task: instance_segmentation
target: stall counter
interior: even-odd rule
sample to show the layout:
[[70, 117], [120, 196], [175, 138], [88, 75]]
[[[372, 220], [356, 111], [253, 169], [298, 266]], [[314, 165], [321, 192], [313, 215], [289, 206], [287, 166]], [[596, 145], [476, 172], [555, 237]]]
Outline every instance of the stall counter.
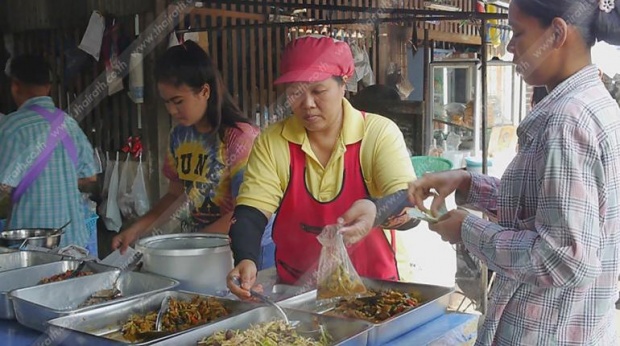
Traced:
[[[446, 345], [473, 345], [476, 338], [476, 333], [479, 315], [447, 312], [436, 319], [408, 332], [397, 338], [385, 344], [385, 346], [408, 346], [413, 345], [417, 346]], [[58, 345], [55, 343], [50, 343], [46, 335], [27, 328], [21, 325], [16, 321], [12, 320], [0, 320], [0, 344], [8, 346], [25, 346], [36, 345], [45, 346]], [[258, 272], [257, 282], [263, 286], [269, 292], [276, 281], [277, 275], [275, 268], [271, 268]]]
[[[385, 344], [385, 346], [409, 346], [413, 345], [420, 346], [445, 345], [473, 345], [476, 338], [476, 328], [478, 319], [478, 315], [447, 312], [444, 315]], [[46, 346], [57, 345], [48, 341], [46, 335], [22, 326], [16, 321], [0, 320], [0, 344], [7, 346], [28, 346], [35, 345]]]

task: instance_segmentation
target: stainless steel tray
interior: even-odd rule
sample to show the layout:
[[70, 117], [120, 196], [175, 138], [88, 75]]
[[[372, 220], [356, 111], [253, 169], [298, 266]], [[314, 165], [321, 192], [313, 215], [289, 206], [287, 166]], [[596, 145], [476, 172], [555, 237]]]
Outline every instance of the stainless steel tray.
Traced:
[[0, 254], [5, 253], [9, 253], [17, 251], [16, 249], [7, 248], [7, 247], [0, 246]]
[[[381, 345], [418, 327], [426, 323], [431, 321], [445, 313], [447, 307], [449, 303], [450, 294], [454, 291], [454, 288], [437, 286], [367, 279], [363, 277], [363, 281], [367, 288], [375, 290], [382, 290], [391, 289], [399, 292], [414, 293], [421, 297], [422, 303], [417, 307], [394, 316], [380, 323], [373, 323], [374, 327], [369, 333], [368, 341], [368, 345]], [[317, 292], [314, 290], [280, 302], [280, 305], [288, 308], [318, 313], [323, 313], [327, 312], [333, 308], [333, 304], [324, 304], [317, 302], [316, 297]]]
[[0, 272], [44, 264], [60, 261], [66, 259], [73, 259], [68, 256], [64, 256], [36, 251], [17, 251], [13, 252], [0, 254]]
[[[98, 307], [107, 306], [130, 300], [142, 296], [171, 289], [178, 285], [178, 281], [150, 274], [134, 272], [128, 272], [122, 273], [117, 270], [77, 278], [67, 281], [57, 282], [44, 285], [14, 290], [9, 293], [13, 303], [16, 317], [19, 323], [35, 330], [44, 331], [48, 320], [71, 314], [75, 314]], [[119, 275], [118, 287], [123, 297], [118, 299], [82, 308], [77, 307], [94, 293], [100, 290], [111, 288]]]
[[[288, 309], [284, 310], [291, 321], [298, 321], [304, 324], [312, 325], [315, 320], [326, 328], [332, 339], [331, 345], [343, 345], [352, 346], [367, 345], [368, 332], [373, 327], [370, 323], [358, 320], [341, 318]], [[247, 312], [233, 318], [228, 319], [196, 329], [190, 332], [168, 339], [155, 345], [195, 346], [198, 341], [215, 333], [222, 330], [237, 329], [244, 330], [255, 324], [270, 321], [276, 319], [281, 319], [281, 316], [274, 307], [264, 306]]]
[[[36, 266], [23, 268], [2, 272], [0, 272], [0, 319], [15, 319], [13, 304], [8, 295], [9, 291], [29, 287], [37, 286], [39, 281], [45, 278], [65, 272], [68, 270], [75, 270], [81, 261], [73, 260], [65, 260]], [[97, 273], [116, 270], [117, 268], [100, 264], [93, 262], [88, 262], [85, 266], [84, 270]]]
[[[162, 301], [166, 297], [171, 297], [177, 299], [190, 299], [195, 296], [208, 297], [207, 295], [181, 291], [166, 291], [150, 296], [133, 299], [99, 308], [89, 310], [49, 321], [48, 335], [62, 335], [64, 345], [126, 345], [131, 343], [123, 339], [120, 332], [122, 326], [132, 314], [142, 314], [159, 309]], [[231, 311], [230, 315], [221, 319], [229, 318], [254, 308], [259, 305], [235, 300], [226, 299], [219, 297], [214, 297]], [[150, 345], [191, 331], [202, 327], [198, 326], [193, 328], [158, 339], [137, 343], [135, 345]], [[167, 343], [173, 346], [174, 343]]]

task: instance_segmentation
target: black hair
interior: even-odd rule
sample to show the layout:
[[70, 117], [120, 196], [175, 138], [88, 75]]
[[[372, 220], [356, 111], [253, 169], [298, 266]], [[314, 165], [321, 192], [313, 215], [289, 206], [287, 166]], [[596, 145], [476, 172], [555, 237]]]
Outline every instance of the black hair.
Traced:
[[225, 86], [219, 73], [207, 53], [194, 41], [189, 40], [181, 44], [170, 48], [158, 59], [155, 70], [155, 77], [157, 82], [169, 83], [178, 87], [185, 84], [196, 92], [201, 91], [206, 83], [210, 86], [210, 96], [207, 102], [207, 109], [205, 115], [212, 128], [223, 134], [223, 130], [227, 127], [237, 127], [237, 122], [251, 123], [235, 102]]
[[543, 86], [538, 86], [533, 88], [532, 98], [531, 102], [532, 106], [539, 103], [541, 101], [545, 98], [548, 94], [547, 88]]
[[620, 0], [615, 0], [615, 8], [608, 13], [599, 8], [599, 0], [513, 0], [513, 2], [518, 8], [529, 16], [537, 18], [544, 27], [550, 26], [554, 18], [562, 18], [569, 24], [574, 26], [578, 29], [586, 43], [591, 46], [598, 40], [607, 42], [613, 45], [620, 45]]
[[344, 78], [345, 77], [339, 76], [332, 76], [332, 80], [333, 79], [337, 82], [339, 86], [342, 86], [346, 84]]
[[42, 56], [34, 55], [22, 55], [11, 59], [9, 70], [9, 76], [27, 85], [36, 86], [45, 86], [51, 84], [51, 68], [49, 63]]

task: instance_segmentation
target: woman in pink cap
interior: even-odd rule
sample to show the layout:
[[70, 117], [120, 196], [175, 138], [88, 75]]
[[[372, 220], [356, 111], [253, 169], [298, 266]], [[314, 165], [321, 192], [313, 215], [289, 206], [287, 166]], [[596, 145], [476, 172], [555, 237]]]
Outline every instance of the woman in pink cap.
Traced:
[[[293, 116], [271, 126], [258, 137], [252, 150], [237, 201], [230, 233], [236, 267], [228, 276], [228, 286], [238, 297], [247, 298], [256, 277], [256, 264], [260, 255], [261, 237], [268, 219], [277, 211], [277, 215], [273, 226], [273, 237], [276, 247], [275, 260], [280, 283], [295, 284], [315, 273], [321, 249], [317, 236], [326, 225], [335, 224], [344, 212], [359, 198], [380, 197], [405, 189], [415, 176], [401, 131], [394, 122], [382, 116], [361, 112], [353, 108], [344, 97], [346, 80], [354, 74], [354, 63], [349, 46], [345, 43], [326, 37], [307, 36], [294, 41], [287, 46], [282, 56], [281, 75], [275, 83], [286, 86], [287, 103], [293, 111]], [[355, 268], [361, 276], [389, 280], [399, 280], [396, 257], [395, 232], [375, 228], [363, 240], [352, 232], [345, 235], [345, 241], [350, 244], [349, 253]], [[406, 216], [392, 219], [382, 226], [386, 229], [410, 229], [417, 223]], [[241, 278], [241, 288], [235, 282], [235, 278]]]

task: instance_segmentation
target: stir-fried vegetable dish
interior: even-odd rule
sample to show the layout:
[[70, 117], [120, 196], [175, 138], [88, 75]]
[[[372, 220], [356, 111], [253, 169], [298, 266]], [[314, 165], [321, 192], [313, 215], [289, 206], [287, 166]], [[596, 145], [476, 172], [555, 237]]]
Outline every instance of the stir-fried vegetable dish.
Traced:
[[252, 326], [248, 329], [244, 331], [238, 330], [222, 330], [197, 342], [199, 346], [278, 346], [282, 345], [291, 346], [324, 346], [329, 345], [331, 337], [321, 327], [320, 340], [315, 340], [311, 338], [300, 335], [295, 328], [287, 324], [282, 319], [269, 322], [261, 323]]
[[[38, 284], [45, 284], [55, 282], [59, 282], [67, 279], [72, 275], [74, 271], [72, 270], [67, 270], [66, 272], [51, 276], [40, 280]], [[89, 271], [80, 271], [77, 275], [76, 277], [88, 276], [93, 274], [93, 272]]]
[[367, 292], [366, 288], [359, 277], [348, 272], [343, 265], [338, 265], [334, 271], [323, 280], [318, 282], [317, 289], [317, 299], [321, 300], [339, 297], [347, 297], [349, 296], [354, 297], [363, 294]]
[[[230, 313], [223, 304], [213, 297], [206, 297], [206, 298], [195, 296], [190, 301], [186, 301], [170, 298], [168, 310], [163, 315], [163, 319], [161, 332], [176, 332], [184, 330], [200, 325], [205, 324]], [[156, 309], [144, 315], [132, 315], [122, 328], [122, 333], [124, 338], [133, 342], [140, 339], [140, 334], [143, 333], [156, 331], [156, 322], [158, 310]]]
[[420, 300], [408, 293], [403, 293], [392, 290], [372, 291], [368, 291], [374, 296], [351, 299], [344, 299], [339, 302], [335, 309], [331, 310], [328, 314], [338, 316], [344, 316], [352, 318], [361, 319], [374, 323], [379, 323], [407, 310], [414, 308], [420, 304]]

